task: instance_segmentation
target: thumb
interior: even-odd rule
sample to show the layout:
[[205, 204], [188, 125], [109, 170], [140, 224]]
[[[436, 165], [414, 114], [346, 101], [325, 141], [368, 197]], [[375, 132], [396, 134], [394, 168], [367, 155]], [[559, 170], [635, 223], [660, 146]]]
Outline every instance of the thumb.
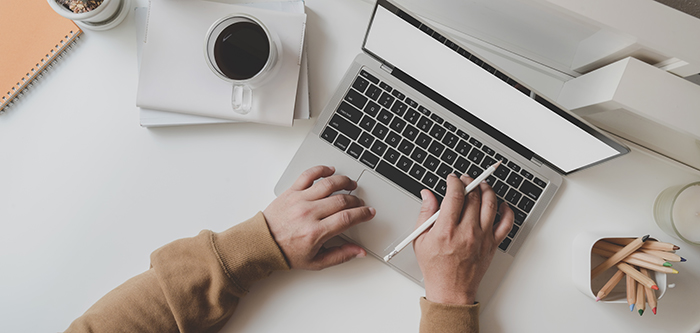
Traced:
[[314, 264], [313, 268], [319, 270], [341, 264], [356, 258], [365, 257], [367, 253], [363, 248], [355, 244], [349, 243], [339, 246], [331, 247], [320, 251], [313, 260]]
[[420, 192], [423, 200], [420, 212], [416, 223], [415, 228], [417, 228], [427, 220], [437, 211], [439, 207], [438, 202], [434, 195], [430, 190], [425, 189]]

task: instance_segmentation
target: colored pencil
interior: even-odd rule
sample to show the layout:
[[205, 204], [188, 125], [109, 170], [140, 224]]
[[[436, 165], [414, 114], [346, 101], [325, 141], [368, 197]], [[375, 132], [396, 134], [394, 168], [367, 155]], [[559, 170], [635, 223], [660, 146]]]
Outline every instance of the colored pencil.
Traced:
[[597, 302], [606, 297], [610, 292], [622, 279], [625, 275], [622, 271], [618, 269], [618, 270], [612, 277], [601, 289], [597, 294], [596, 297], [596, 302]]
[[654, 281], [649, 277], [642, 274], [634, 268], [626, 263], [621, 262], [617, 264], [617, 267], [628, 275], [635, 280], [643, 285], [651, 288], [658, 291], [658, 287]]
[[[655, 264], [668, 267], [672, 267], [672, 264], [661, 258], [657, 256], [650, 254], [642, 252], [641, 253], [639, 249], [627, 257], [646, 261]], [[611, 243], [602, 240], [597, 242], [594, 246], [594, 248], [612, 252], [616, 252], [622, 249], [622, 246]]]
[[645, 302], [646, 304], [645, 297], [645, 288], [643, 285], [639, 284], [637, 286], [636, 302], [636, 306], [640, 316], [643, 315], [645, 308]]
[[626, 275], [626, 290], [627, 302], [631, 311], [633, 311], [636, 300], [636, 286], [637, 282], [630, 275]]
[[[634, 258], [631, 255], [622, 259], [622, 262], [628, 263], [628, 264], [646, 268], [652, 270], [668, 274], [677, 274], [678, 271], [670, 267], [662, 266], [658, 265], [642, 260]], [[593, 247], [592, 253], [598, 254], [604, 257], [611, 257], [615, 252], [608, 251]]]
[[[651, 308], [655, 316], [657, 313], [657, 300], [654, 289], [649, 288], [645, 288], [646, 298], [650, 308]], [[640, 268], [640, 272], [645, 275], [649, 277], [650, 276], [650, 272], [644, 268]]]
[[646, 249], [640, 248], [638, 251], [656, 256], [668, 261], [677, 262], [684, 262], [687, 260], [686, 259], [674, 253], [670, 252], [655, 250]]
[[645, 241], [649, 238], [649, 234], [644, 236], [640, 237], [631, 242], [619, 251], [602, 263], [594, 268], [591, 273], [591, 278], [593, 278], [609, 268], [620, 262], [624, 258], [642, 246]]
[[[654, 240], [648, 240], [642, 247], [642, 248], [654, 250], [669, 251], [673, 251], [681, 249], [679, 246], [669, 243], [656, 241]], [[632, 238], [606, 238], [607, 241], [613, 243], [625, 246], [635, 240]]]

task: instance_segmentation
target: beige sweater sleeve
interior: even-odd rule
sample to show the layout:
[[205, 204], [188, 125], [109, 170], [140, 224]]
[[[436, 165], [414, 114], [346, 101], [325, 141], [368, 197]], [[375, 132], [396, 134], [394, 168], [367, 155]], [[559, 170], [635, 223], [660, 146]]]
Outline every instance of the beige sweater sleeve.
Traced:
[[[256, 216], [221, 233], [203, 231], [196, 237], [177, 240], [153, 252], [151, 256], [151, 269], [127, 281], [104, 296], [71, 324], [67, 332], [218, 332], [233, 314], [240, 298], [245, 295], [254, 282], [270, 275], [272, 271], [290, 269], [283, 254], [271, 235], [263, 214], [259, 212]], [[422, 333], [437, 332], [478, 332], [478, 305], [462, 307], [431, 303], [424, 298], [420, 301], [422, 313], [420, 329]]]
[[240, 298], [246, 294], [250, 286], [256, 281], [270, 275], [272, 271], [289, 269], [283, 255], [270, 233], [262, 213], [221, 233], [203, 231], [196, 237], [177, 240], [153, 252], [151, 256], [151, 269], [129, 280], [106, 295], [73, 322], [66, 332], [217, 332], [224, 326], [233, 313]]

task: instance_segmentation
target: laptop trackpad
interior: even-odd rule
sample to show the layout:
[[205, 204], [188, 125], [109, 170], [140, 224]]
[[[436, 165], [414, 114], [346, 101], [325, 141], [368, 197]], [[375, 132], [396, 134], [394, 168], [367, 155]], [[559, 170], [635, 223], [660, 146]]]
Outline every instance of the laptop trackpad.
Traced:
[[[365, 204], [376, 209], [376, 214], [373, 220], [363, 223], [351, 228], [343, 234], [376, 256], [381, 258], [389, 253], [399, 243], [414, 230], [421, 204], [418, 199], [405, 193], [390, 183], [377, 176], [370, 171], [364, 170], [357, 181], [358, 187], [352, 194], [364, 200]], [[389, 264], [397, 268], [417, 280], [421, 282], [422, 276], [415, 257], [412, 246], [409, 245], [400, 253], [391, 260]]]

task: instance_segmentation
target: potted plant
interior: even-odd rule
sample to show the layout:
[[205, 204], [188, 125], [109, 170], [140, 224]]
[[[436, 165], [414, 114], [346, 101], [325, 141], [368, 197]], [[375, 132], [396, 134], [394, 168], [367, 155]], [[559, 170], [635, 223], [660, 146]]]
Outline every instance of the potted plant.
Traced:
[[117, 26], [127, 15], [129, 11], [131, 0], [47, 0], [50, 6], [58, 13], [62, 16], [74, 21], [82, 28], [93, 30], [107, 30]]

